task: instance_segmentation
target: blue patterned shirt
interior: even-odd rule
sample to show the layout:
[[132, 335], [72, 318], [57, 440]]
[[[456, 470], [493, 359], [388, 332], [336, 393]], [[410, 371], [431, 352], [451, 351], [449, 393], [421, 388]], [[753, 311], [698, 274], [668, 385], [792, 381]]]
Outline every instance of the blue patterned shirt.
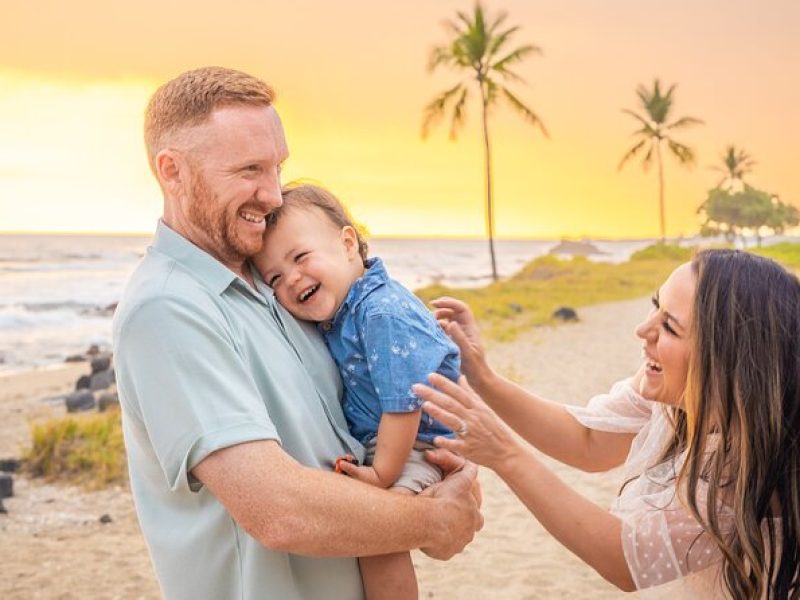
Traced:
[[[364, 275], [355, 282], [332, 320], [319, 324], [327, 345], [340, 371], [344, 385], [343, 410], [352, 435], [365, 445], [376, 436], [381, 415], [385, 412], [398, 413], [412, 412], [420, 409], [421, 400], [411, 392], [411, 386], [416, 383], [427, 383], [427, 375], [435, 371], [456, 382], [460, 373], [460, 360], [457, 347], [442, 330], [431, 313], [413, 293], [389, 277], [380, 258], [369, 258]], [[430, 443], [438, 435], [452, 436], [452, 431], [423, 412], [417, 440]]]

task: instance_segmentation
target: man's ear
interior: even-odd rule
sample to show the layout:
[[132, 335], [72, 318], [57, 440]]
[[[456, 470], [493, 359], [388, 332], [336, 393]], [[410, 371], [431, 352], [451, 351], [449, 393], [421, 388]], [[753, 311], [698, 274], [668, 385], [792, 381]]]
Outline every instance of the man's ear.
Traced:
[[353, 226], [345, 225], [341, 230], [341, 237], [343, 244], [344, 244], [349, 258], [357, 258], [360, 256], [359, 251], [359, 244], [357, 232]]
[[177, 195], [183, 187], [188, 175], [188, 169], [185, 161], [178, 151], [171, 149], [163, 149], [156, 155], [155, 159], [156, 175], [163, 189], [168, 191], [174, 195]]

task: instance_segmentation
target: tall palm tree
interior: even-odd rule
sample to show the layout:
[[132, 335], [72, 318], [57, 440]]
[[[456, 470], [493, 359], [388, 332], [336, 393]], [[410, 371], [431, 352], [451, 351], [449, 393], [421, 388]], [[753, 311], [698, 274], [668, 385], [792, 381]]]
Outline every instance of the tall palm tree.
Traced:
[[440, 121], [447, 113], [451, 114], [449, 137], [454, 140], [465, 122], [467, 102], [471, 91], [476, 89], [480, 95], [482, 111], [483, 139], [485, 152], [486, 204], [486, 221], [493, 280], [498, 280], [494, 244], [494, 222], [490, 141], [488, 119], [489, 110], [503, 100], [546, 136], [547, 132], [539, 117], [502, 83], [512, 81], [524, 81], [511, 68], [530, 55], [541, 54], [541, 48], [531, 44], [508, 48], [512, 36], [519, 30], [519, 26], [503, 27], [507, 14], [502, 12], [492, 18], [487, 14], [479, 1], [470, 14], [459, 11], [455, 20], [447, 21], [445, 25], [451, 37], [447, 44], [434, 47], [430, 53], [428, 67], [430, 72], [441, 66], [465, 74], [464, 79], [454, 86], [444, 91], [425, 107], [422, 130], [423, 138], [427, 137], [431, 127]]
[[659, 208], [661, 241], [665, 241], [664, 179], [663, 174], [662, 147], [666, 144], [669, 151], [681, 165], [692, 167], [695, 161], [695, 153], [691, 148], [674, 140], [671, 136], [671, 132], [704, 122], [694, 117], [684, 117], [668, 123], [673, 103], [673, 95], [676, 85], [672, 85], [666, 92], [662, 93], [660, 81], [655, 79], [651, 90], [640, 84], [637, 88], [636, 92], [643, 110], [642, 114], [626, 109], [622, 111], [634, 118], [642, 125], [632, 135], [638, 139], [637, 143], [628, 150], [619, 163], [618, 170], [622, 169], [626, 162], [639, 154], [646, 148], [642, 163], [645, 171], [649, 170], [654, 158], [658, 164], [659, 182]]
[[743, 177], [752, 171], [757, 162], [742, 148], [737, 149], [734, 145], [727, 145], [725, 152], [721, 157], [724, 166], [715, 166], [714, 170], [720, 172], [724, 175], [717, 185], [718, 188], [727, 182], [729, 187], [734, 187], [738, 183], [743, 185]]

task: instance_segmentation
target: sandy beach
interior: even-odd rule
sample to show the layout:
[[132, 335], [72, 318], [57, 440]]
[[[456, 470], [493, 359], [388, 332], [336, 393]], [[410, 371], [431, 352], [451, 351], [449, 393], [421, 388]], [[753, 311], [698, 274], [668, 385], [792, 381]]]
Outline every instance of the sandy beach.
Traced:
[[[0, 598], [159, 598], [158, 588], [136, 520], [129, 492], [122, 487], [90, 493], [71, 486], [45, 484], [15, 476], [15, 496], [4, 501], [9, 514], [0, 516]], [[483, 469], [481, 476], [485, 500], [486, 527], [464, 553], [447, 562], [437, 562], [415, 552], [421, 598], [461, 599], [466, 598], [614, 598], [623, 596], [548, 535], [495, 475]], [[557, 327], [540, 327], [525, 333], [515, 341], [490, 347], [490, 359], [500, 372], [544, 396], [564, 403], [583, 404], [594, 394], [605, 391], [616, 380], [633, 372], [639, 361], [639, 347], [632, 330], [648, 309], [647, 300], [640, 299], [594, 306], [579, 311], [581, 322]], [[54, 370], [42, 370], [0, 378], [0, 457], [18, 456], [28, 437], [29, 421], [64, 413], [59, 403], [45, 400], [71, 389], [77, 376], [89, 370], [85, 363]], [[601, 506], [609, 506], [620, 482], [620, 473], [584, 474], [549, 461], [561, 478]], [[104, 514], [112, 519], [106, 524], [99, 520]]]

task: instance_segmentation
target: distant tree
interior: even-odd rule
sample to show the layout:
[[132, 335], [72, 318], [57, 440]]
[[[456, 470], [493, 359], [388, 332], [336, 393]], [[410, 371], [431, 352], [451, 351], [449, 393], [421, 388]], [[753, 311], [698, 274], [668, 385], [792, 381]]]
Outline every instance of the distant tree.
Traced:
[[800, 214], [795, 206], [781, 202], [778, 197], [745, 184], [742, 190], [735, 191], [719, 187], [710, 190], [707, 198], [697, 211], [705, 216], [705, 220], [701, 227], [701, 235], [724, 235], [728, 241], [734, 241], [737, 236], [746, 244], [745, 233], [748, 229], [756, 236], [757, 246], [761, 245], [762, 232], [766, 229], [780, 234], [788, 227], [794, 226], [800, 223]]
[[712, 168], [717, 171], [723, 174], [722, 179], [718, 182], [717, 187], [722, 187], [724, 184], [731, 188], [743, 185], [745, 175], [752, 172], [753, 168], [757, 163], [743, 148], [736, 149], [735, 145], [727, 145], [725, 152], [721, 157], [723, 166], [716, 166]]
[[618, 166], [618, 170], [622, 169], [626, 163], [646, 149], [642, 162], [644, 170], [648, 171], [654, 159], [658, 164], [659, 184], [659, 207], [661, 240], [665, 242], [666, 234], [665, 226], [664, 185], [662, 147], [666, 144], [669, 151], [681, 165], [692, 167], [695, 161], [695, 153], [690, 147], [678, 142], [671, 137], [671, 132], [704, 123], [695, 117], [684, 117], [668, 123], [673, 103], [673, 93], [677, 85], [673, 85], [663, 94], [659, 79], [655, 79], [651, 89], [639, 84], [636, 91], [643, 113], [641, 114], [623, 108], [623, 112], [635, 118], [642, 126], [632, 134], [638, 141], [625, 153]]
[[424, 108], [422, 138], [427, 137], [429, 130], [449, 112], [451, 116], [449, 137], [454, 140], [465, 122], [466, 106], [471, 90], [477, 88], [481, 99], [485, 168], [486, 221], [493, 281], [498, 279], [494, 244], [494, 224], [492, 170], [488, 116], [491, 108], [503, 100], [546, 136], [547, 132], [539, 117], [501, 82], [520, 82], [525, 81], [511, 69], [529, 56], [541, 54], [541, 48], [531, 44], [509, 48], [510, 39], [519, 30], [519, 26], [503, 27], [508, 13], [502, 12], [493, 17], [486, 14], [482, 5], [478, 2], [471, 13], [457, 12], [455, 20], [446, 21], [445, 25], [451, 38], [447, 44], [434, 47], [430, 53], [428, 67], [430, 72], [441, 66], [464, 74], [465, 78], [457, 84], [441, 93]]

